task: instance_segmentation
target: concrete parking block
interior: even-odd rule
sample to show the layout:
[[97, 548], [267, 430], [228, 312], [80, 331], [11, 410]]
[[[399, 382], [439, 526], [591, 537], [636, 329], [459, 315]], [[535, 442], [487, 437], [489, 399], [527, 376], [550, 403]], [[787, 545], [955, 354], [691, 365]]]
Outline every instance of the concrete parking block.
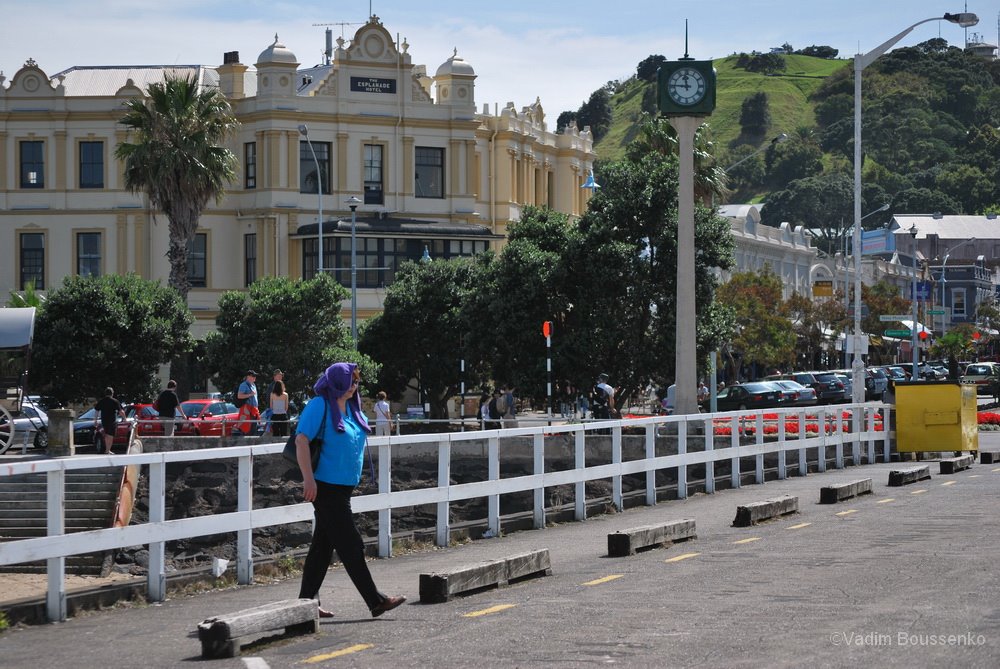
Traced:
[[902, 486], [931, 478], [929, 467], [925, 465], [906, 469], [890, 470], [888, 478], [888, 485], [892, 487]]
[[822, 487], [820, 491], [820, 504], [832, 504], [858, 496], [866, 494], [871, 494], [873, 490], [872, 478], [867, 478], [845, 483], [826, 486]]
[[975, 462], [974, 456], [970, 454], [966, 455], [950, 458], [940, 460], [940, 474], [945, 475], [955, 473], [962, 470], [969, 469]]
[[696, 538], [696, 530], [695, 519], [681, 519], [662, 524], [642, 526], [607, 534], [608, 556], [613, 557], [621, 557], [635, 554], [639, 550], [660, 546], [670, 542], [679, 541]]
[[736, 517], [733, 522], [733, 527], [747, 527], [762, 521], [780, 516], [798, 512], [798, 496], [785, 495], [780, 497], [737, 507]]
[[445, 603], [453, 596], [472, 592], [488, 588], [504, 586], [510, 582], [536, 576], [551, 575], [551, 566], [548, 549], [540, 549], [495, 560], [485, 561], [477, 564], [461, 566], [447, 571], [420, 575], [419, 580], [420, 603]]

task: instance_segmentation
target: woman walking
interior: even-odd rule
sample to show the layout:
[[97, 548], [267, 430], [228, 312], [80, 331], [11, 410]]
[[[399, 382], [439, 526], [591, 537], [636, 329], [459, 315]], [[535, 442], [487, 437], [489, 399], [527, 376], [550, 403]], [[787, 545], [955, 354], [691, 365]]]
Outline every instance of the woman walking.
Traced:
[[[375, 585], [365, 560], [364, 545], [351, 509], [351, 496], [361, 477], [367, 437], [371, 430], [361, 409], [358, 388], [360, 374], [355, 363], [335, 363], [328, 368], [314, 386], [316, 398], [307, 404], [299, 419], [296, 440], [296, 455], [303, 477], [303, 498], [314, 506], [315, 528], [311, 545], [305, 561], [299, 598], [316, 599], [335, 551], [354, 585], [375, 618], [407, 601], [403, 596], [390, 597], [380, 592]], [[315, 472], [311, 465], [309, 442], [320, 435], [324, 439]], [[333, 617], [333, 613], [321, 607], [318, 612], [321, 618]]]
[[286, 391], [283, 381], [277, 379], [273, 385], [269, 400], [269, 404], [271, 411], [270, 423], [272, 435], [281, 437], [285, 437], [288, 433], [289, 403], [289, 396]]

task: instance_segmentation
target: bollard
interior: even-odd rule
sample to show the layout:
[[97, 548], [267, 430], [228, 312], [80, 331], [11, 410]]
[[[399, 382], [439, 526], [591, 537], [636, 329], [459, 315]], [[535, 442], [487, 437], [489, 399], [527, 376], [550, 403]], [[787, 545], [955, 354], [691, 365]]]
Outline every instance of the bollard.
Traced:
[[75, 447], [73, 439], [73, 420], [76, 414], [70, 409], [54, 409], [48, 412], [48, 441], [47, 454], [51, 457], [65, 457], [75, 455]]

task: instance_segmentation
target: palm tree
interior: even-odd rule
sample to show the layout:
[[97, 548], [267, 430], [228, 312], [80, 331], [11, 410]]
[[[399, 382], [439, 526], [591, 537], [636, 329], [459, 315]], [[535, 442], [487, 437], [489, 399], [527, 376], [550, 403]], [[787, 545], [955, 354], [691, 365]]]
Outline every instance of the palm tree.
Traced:
[[210, 199], [222, 200], [225, 184], [235, 178], [237, 157], [221, 144], [239, 125], [227, 100], [217, 89], [200, 90], [194, 78], [180, 78], [167, 76], [164, 81], [148, 85], [148, 98], [132, 99], [125, 104], [126, 114], [118, 121], [134, 133], [134, 142], [123, 142], [116, 147], [115, 156], [124, 163], [125, 186], [131, 193], [146, 193], [152, 207], [163, 212], [169, 220], [169, 248], [167, 254], [170, 264], [169, 285], [178, 291], [186, 303], [190, 286], [187, 273], [189, 247], [195, 236], [200, 218]]

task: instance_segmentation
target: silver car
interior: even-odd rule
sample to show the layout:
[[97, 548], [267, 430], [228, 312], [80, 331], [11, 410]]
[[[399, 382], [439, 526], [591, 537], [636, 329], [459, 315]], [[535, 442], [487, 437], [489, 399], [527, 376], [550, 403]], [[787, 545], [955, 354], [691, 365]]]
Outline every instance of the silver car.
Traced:
[[816, 405], [818, 401], [815, 389], [801, 384], [793, 380], [787, 379], [781, 379], [770, 382], [783, 388], [783, 397], [789, 397], [788, 406], [807, 406]]
[[5, 422], [0, 423], [0, 454], [12, 448], [18, 448], [24, 445], [26, 439], [30, 439], [28, 443], [39, 449], [47, 449], [48, 441], [47, 429], [48, 423], [47, 413], [38, 406], [26, 401], [21, 404], [21, 411], [13, 414], [13, 435], [10, 434], [10, 426], [6, 423], [5, 418], [0, 418]]

